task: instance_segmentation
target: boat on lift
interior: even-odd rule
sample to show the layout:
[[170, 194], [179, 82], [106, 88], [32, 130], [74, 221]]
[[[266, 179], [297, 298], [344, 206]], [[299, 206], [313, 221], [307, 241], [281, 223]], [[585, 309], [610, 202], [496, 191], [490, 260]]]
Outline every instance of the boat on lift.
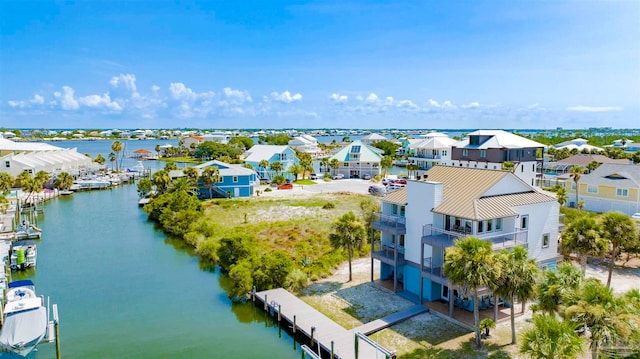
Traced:
[[37, 247], [35, 241], [29, 240], [21, 240], [13, 243], [11, 247], [10, 262], [10, 268], [13, 270], [24, 270], [30, 268], [35, 267], [37, 263]]
[[14, 353], [20, 356], [25, 357], [31, 353], [42, 340], [47, 332], [48, 316], [47, 310], [44, 304], [44, 298], [41, 296], [36, 296], [35, 287], [32, 281], [28, 280], [13, 281], [7, 285], [9, 289], [5, 297], [4, 316], [5, 314], [4, 323], [0, 332], [0, 347], [6, 351]]

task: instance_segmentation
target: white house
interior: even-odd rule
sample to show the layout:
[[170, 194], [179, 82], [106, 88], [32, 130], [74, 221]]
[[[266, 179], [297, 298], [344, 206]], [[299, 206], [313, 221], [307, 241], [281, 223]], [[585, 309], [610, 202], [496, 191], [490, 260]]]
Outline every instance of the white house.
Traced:
[[447, 165], [451, 164], [451, 147], [459, 141], [454, 140], [445, 135], [443, 136], [437, 136], [423, 140], [413, 146], [413, 156], [409, 158], [409, 162], [417, 164], [420, 170], [427, 170], [436, 165]]
[[381, 173], [380, 163], [382, 158], [382, 150], [370, 146], [360, 141], [355, 141], [341, 149], [335, 154], [329, 160], [337, 159], [341, 165], [336, 169], [332, 169], [332, 173], [337, 174], [342, 174], [346, 178], [362, 178], [366, 175], [372, 177]]
[[312, 136], [304, 134], [300, 136], [295, 137], [287, 143], [290, 147], [298, 151], [313, 154], [317, 154], [321, 152], [321, 149], [318, 144], [318, 140]]
[[386, 137], [376, 133], [372, 133], [370, 134], [365, 136], [360, 139], [361, 142], [368, 145], [371, 145], [377, 142], [385, 140], [389, 140]]
[[560, 149], [566, 148], [571, 151], [571, 150], [576, 149], [580, 152], [586, 151], [590, 152], [595, 150], [600, 152], [604, 150], [598, 147], [587, 144], [588, 140], [580, 138], [577, 138], [554, 145], [557, 150], [562, 150]]
[[[450, 314], [455, 304], [461, 306], [456, 289], [443, 274], [444, 255], [446, 248], [453, 246], [455, 239], [471, 235], [490, 242], [495, 251], [520, 246], [527, 246], [530, 257], [542, 268], [555, 268], [558, 256], [559, 204], [555, 198], [539, 192], [509, 171], [480, 169], [448, 166], [435, 166], [426, 172], [426, 181], [408, 181], [406, 188], [382, 197], [381, 212], [374, 215], [373, 229], [380, 232], [380, 243], [375, 240], [376, 236], [372, 232], [372, 265], [374, 259], [380, 259], [380, 279], [391, 281], [395, 291], [418, 302], [447, 300], [450, 305]], [[473, 298], [463, 304], [468, 309], [473, 307]], [[481, 297], [490, 294], [486, 288], [481, 291]]]

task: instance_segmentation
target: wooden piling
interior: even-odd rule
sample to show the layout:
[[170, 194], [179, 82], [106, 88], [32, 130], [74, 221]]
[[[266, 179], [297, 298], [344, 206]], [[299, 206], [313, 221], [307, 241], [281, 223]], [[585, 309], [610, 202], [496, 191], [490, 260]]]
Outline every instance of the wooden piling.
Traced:
[[295, 340], [296, 331], [297, 329], [297, 325], [296, 321], [297, 321], [296, 315], [294, 315], [293, 318], [293, 335]]
[[265, 294], [264, 301], [264, 311], [267, 311], [268, 305], [267, 298], [267, 294]]
[[334, 359], [334, 342], [332, 339], [331, 344], [331, 348], [330, 359]]
[[58, 315], [57, 304], [53, 304], [52, 308], [53, 308], [54, 323], [55, 335], [56, 355], [56, 359], [61, 359], [60, 341], [59, 328], [59, 320]]
[[316, 328], [313, 325], [311, 328], [310, 340], [310, 344], [313, 346], [314, 339], [315, 333]]
[[281, 320], [281, 306], [282, 305], [278, 304], [278, 314], [277, 321], [278, 319], [278, 324], [280, 324]]

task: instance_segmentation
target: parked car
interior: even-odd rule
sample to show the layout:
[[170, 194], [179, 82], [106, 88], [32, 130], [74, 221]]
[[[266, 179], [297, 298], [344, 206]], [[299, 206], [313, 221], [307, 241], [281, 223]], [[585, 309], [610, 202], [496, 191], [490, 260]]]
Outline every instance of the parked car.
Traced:
[[395, 179], [397, 180], [393, 180], [392, 183], [397, 184], [399, 184], [406, 185], [407, 183], [406, 179]]
[[370, 180], [371, 179], [371, 175], [370, 174], [367, 174], [363, 175], [362, 179], [366, 180]]
[[402, 184], [393, 183], [386, 185], [387, 193], [404, 188], [406, 186]]
[[285, 189], [293, 189], [293, 184], [291, 183], [287, 183], [279, 185], [277, 187], [278, 190]]
[[387, 188], [383, 186], [375, 185], [371, 185], [368, 190], [369, 193], [375, 196], [382, 196], [387, 193]]
[[322, 174], [311, 173], [309, 178], [312, 180], [318, 180], [323, 178], [325, 176]]
[[636, 213], [635, 213], [630, 217], [633, 219], [637, 221], [640, 221], [640, 212]]
[[334, 180], [344, 179], [344, 174], [340, 173], [336, 174], [331, 178]]

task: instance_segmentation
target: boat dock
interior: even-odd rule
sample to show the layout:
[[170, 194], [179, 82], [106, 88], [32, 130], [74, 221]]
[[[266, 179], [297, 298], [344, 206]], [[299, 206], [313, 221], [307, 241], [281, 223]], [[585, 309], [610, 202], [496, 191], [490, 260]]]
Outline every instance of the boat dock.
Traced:
[[414, 316], [429, 310], [420, 304], [363, 325], [352, 330], [347, 330], [294, 295], [283, 288], [278, 288], [254, 293], [253, 300], [258, 300], [262, 305], [265, 311], [271, 312], [278, 322], [284, 320], [289, 323], [289, 327], [294, 334], [301, 332], [310, 339], [311, 348], [317, 351], [320, 346], [325, 353], [333, 354], [333, 358], [349, 359], [366, 358], [375, 358], [376, 354], [381, 358], [395, 358], [395, 354], [389, 351], [367, 338], [366, 336]]

